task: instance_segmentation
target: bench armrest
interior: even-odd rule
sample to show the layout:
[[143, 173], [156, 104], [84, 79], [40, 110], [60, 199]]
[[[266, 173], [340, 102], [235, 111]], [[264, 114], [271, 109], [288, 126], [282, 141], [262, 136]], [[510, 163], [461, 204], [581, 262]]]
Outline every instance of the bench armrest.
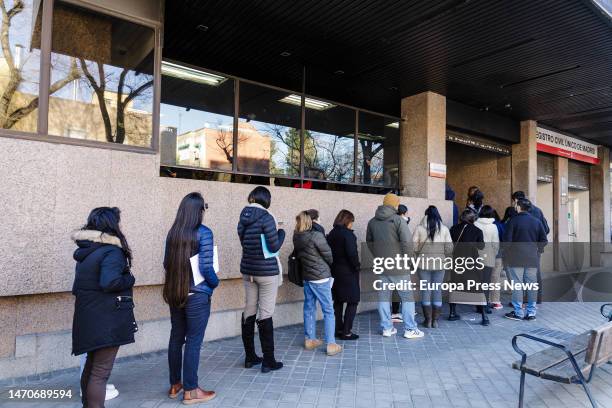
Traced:
[[518, 347], [517, 341], [519, 337], [525, 338], [531, 340], [551, 346], [560, 349], [566, 353], [571, 360], [575, 363], [574, 357], [571, 351], [564, 345], [531, 335], [523, 333], [516, 335], [512, 337], [512, 346], [515, 351], [521, 356], [521, 364], [520, 369], [522, 370], [525, 363], [527, 359], [527, 354], [523, 350]]
[[[607, 304], [603, 304], [600, 309], [600, 312], [604, 318], [608, 319], [608, 321], [612, 321], [612, 303], [605, 303]], [[606, 314], [604, 310], [607, 307], [610, 307], [610, 309]]]

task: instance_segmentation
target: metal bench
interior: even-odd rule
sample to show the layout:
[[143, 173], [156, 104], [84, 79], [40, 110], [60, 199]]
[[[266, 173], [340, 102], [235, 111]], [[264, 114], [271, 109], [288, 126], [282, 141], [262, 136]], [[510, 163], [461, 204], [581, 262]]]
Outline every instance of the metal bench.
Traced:
[[[596, 368], [612, 359], [612, 319], [603, 325], [571, 338], [564, 342], [556, 343], [528, 334], [519, 334], [513, 337], [512, 344], [515, 351], [521, 355], [521, 359], [513, 363], [512, 367], [521, 371], [519, 402], [519, 408], [523, 407], [525, 375], [529, 374], [544, 379], [567, 384], [581, 384], [585, 391], [593, 407], [597, 407], [588, 385]], [[524, 338], [551, 346], [529, 356], [517, 346], [517, 338]]]

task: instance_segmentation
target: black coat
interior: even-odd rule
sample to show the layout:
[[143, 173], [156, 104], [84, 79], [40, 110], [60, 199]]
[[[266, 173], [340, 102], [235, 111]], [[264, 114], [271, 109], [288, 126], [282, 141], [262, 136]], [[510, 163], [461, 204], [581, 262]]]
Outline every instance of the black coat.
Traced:
[[246, 275], [261, 276], [273, 276], [279, 274], [279, 269], [277, 257], [265, 258], [262, 247], [261, 236], [264, 236], [268, 250], [272, 252], [279, 251], [284, 241], [285, 233], [282, 229], [277, 230], [275, 221], [273, 217], [267, 210], [260, 206], [253, 205], [249, 205], [242, 210], [237, 228], [239, 238], [242, 245], [242, 256], [240, 266], [241, 273]]
[[302, 276], [304, 281], [310, 281], [331, 278], [331, 273], [330, 266], [333, 261], [331, 250], [323, 234], [312, 229], [302, 232], [295, 232], [293, 236], [294, 252], [301, 263], [302, 269]]
[[332, 251], [333, 259], [331, 270], [334, 281], [332, 289], [333, 301], [356, 303], [360, 301], [360, 281], [359, 277], [360, 265], [356, 236], [353, 231], [341, 225], [335, 225], [328, 235], [327, 239]]
[[462, 222], [450, 228], [451, 237], [454, 243], [453, 257], [455, 261], [455, 268], [451, 273], [451, 281], [455, 283], [463, 283], [467, 289], [468, 280], [473, 280], [477, 282], [482, 282], [482, 268], [478, 269], [474, 266], [464, 267], [459, 263], [458, 259], [472, 259], [474, 263], [479, 256], [479, 250], [484, 249], [485, 245], [482, 230], [470, 223]]
[[547, 243], [547, 240], [545, 228], [541, 221], [529, 213], [523, 212], [511, 218], [506, 224], [503, 239], [504, 243], [503, 252], [504, 265], [511, 267], [513, 266], [524, 267], [537, 267], [539, 264], [539, 255]]
[[95, 231], [84, 230], [73, 233], [73, 240], [79, 245], [73, 256], [77, 262], [72, 293], [76, 297], [72, 333], [72, 353], [77, 355], [102, 348], [124, 345], [134, 342], [134, 333], [138, 330], [133, 311], [132, 289], [136, 280], [130, 272], [127, 260], [118, 238]]

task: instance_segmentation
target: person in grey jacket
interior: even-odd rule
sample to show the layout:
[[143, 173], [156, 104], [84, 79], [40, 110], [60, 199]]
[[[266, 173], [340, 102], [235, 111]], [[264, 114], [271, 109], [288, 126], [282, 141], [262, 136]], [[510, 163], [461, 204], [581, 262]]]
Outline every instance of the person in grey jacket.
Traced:
[[313, 222], [307, 211], [302, 211], [296, 217], [296, 227], [293, 237], [294, 251], [301, 264], [304, 283], [304, 306], [303, 310], [304, 316], [305, 346], [306, 350], [312, 350], [323, 344], [321, 340], [316, 338], [316, 300], [320, 303], [324, 319], [324, 329], [328, 355], [332, 356], [342, 351], [342, 347], [335, 343], [335, 317], [331, 290], [332, 286], [331, 271], [330, 267], [333, 262], [332, 252], [324, 235], [320, 232], [313, 229]]
[[[374, 217], [367, 223], [366, 240], [368, 247], [374, 258], [394, 258], [398, 255], [412, 254], [412, 237], [408, 225], [397, 213], [397, 209], [400, 203], [397, 195], [390, 193], [384, 196], [383, 205], [378, 207]], [[398, 291], [402, 305], [402, 315], [405, 329], [404, 337], [410, 339], [423, 337], [425, 335], [418, 328], [414, 318], [415, 310], [415, 305], [412, 294], [408, 291]], [[389, 337], [397, 333], [392, 323], [390, 306], [391, 290], [380, 290], [378, 308], [383, 336]], [[381, 284], [395, 283], [405, 280], [410, 280], [409, 271], [387, 269], [380, 276]]]

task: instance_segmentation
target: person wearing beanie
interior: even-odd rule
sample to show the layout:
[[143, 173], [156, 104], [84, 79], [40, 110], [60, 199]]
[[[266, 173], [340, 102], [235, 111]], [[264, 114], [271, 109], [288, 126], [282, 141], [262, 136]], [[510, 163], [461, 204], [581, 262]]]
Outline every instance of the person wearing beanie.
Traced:
[[[368, 223], [366, 233], [366, 241], [374, 258], [394, 258], [399, 254], [412, 254], [412, 238], [409, 227], [405, 220], [396, 213], [400, 204], [398, 195], [389, 193], [384, 196], [383, 204], [377, 208], [375, 215]], [[408, 339], [419, 338], [425, 336], [418, 328], [414, 318], [415, 306], [414, 299], [411, 292], [407, 290], [398, 291], [402, 305], [401, 309], [404, 328], [404, 337]], [[391, 318], [391, 291], [382, 289], [379, 293], [378, 310], [381, 322], [382, 336], [389, 337], [397, 333]], [[383, 284], [396, 283], [410, 278], [408, 270], [386, 270], [378, 276]]]
[[395, 194], [391, 193], [387, 193], [384, 197], [383, 202], [383, 206], [387, 206], [392, 208], [397, 211], [398, 208], [400, 204], [400, 200], [398, 196]]

